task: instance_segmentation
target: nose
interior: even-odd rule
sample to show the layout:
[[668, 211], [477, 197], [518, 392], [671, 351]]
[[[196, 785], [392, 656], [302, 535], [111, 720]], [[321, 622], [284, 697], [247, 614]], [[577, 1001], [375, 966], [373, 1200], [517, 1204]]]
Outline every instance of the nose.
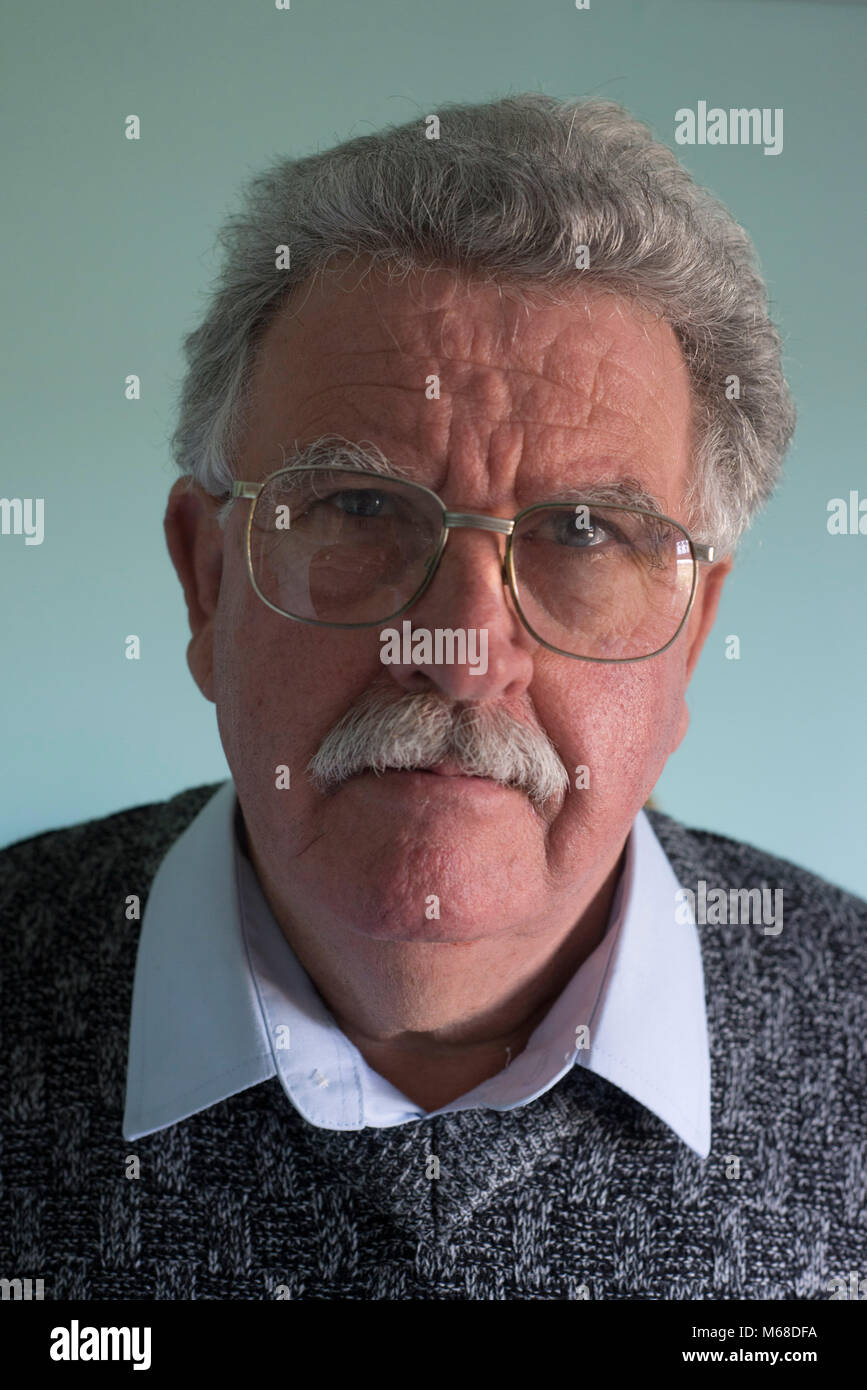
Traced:
[[515, 699], [524, 692], [532, 680], [535, 642], [518, 618], [504, 575], [505, 537], [492, 532], [463, 527], [451, 530], [436, 573], [419, 601], [391, 625], [404, 636], [403, 623], [411, 623], [413, 659], [406, 661], [408, 642], [401, 640], [401, 660], [385, 666], [394, 680], [406, 691], [436, 690], [455, 701]]

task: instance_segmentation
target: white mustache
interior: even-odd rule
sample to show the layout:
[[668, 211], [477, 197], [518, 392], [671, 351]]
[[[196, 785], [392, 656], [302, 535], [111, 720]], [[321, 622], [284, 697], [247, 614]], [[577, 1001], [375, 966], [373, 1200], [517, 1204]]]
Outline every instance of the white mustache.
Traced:
[[354, 775], [367, 771], [426, 769], [444, 761], [454, 761], [466, 775], [484, 777], [524, 791], [537, 806], [556, 796], [564, 797], [570, 785], [569, 775], [549, 738], [542, 731], [522, 723], [498, 706], [456, 705], [437, 693], [404, 694], [393, 700], [378, 688], [369, 689], [326, 735], [307, 769], [315, 789], [326, 794]]

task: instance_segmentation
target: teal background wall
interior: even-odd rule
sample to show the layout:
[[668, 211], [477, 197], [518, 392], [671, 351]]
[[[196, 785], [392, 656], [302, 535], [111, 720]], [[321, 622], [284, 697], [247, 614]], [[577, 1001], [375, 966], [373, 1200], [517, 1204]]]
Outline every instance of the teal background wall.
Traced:
[[[286, 12], [263, 0], [151, 0], [135, 7], [107, 0], [7, 6], [2, 64], [5, 228], [0, 496], [45, 498], [45, 542], [27, 548], [21, 536], [0, 536], [3, 755], [0, 843], [171, 795], [183, 787], [228, 776], [212, 707], [199, 694], [186, 667], [187, 616], [161, 533], [166, 496], [175, 475], [167, 447], [181, 372], [180, 336], [195, 325], [215, 266], [214, 235], [246, 175], [279, 153], [306, 153], [454, 100], [480, 100], [532, 88], [564, 97], [594, 95], [620, 100], [676, 149], [691, 171], [725, 201], [756, 242], [786, 346], [786, 368], [801, 414], [784, 485], [744, 543], [691, 690], [693, 727], [656, 789], [660, 808], [690, 823], [754, 842], [867, 896], [864, 808], [867, 536], [827, 534], [828, 499], [867, 489], [864, 444], [864, 68], [867, 19], [863, 6], [762, 0], [595, 0], [582, 12], [568, 0], [296, 0]], [[757, 147], [675, 147], [674, 112], [701, 100], [711, 105], [784, 108], [784, 152], [773, 158]], [[124, 139], [124, 118], [134, 112], [143, 122], [140, 142]], [[142, 640], [142, 660], [125, 660], [123, 639], [132, 632]], [[142, 377], [142, 400], [124, 400], [126, 374]], [[741, 660], [724, 658], [728, 634], [740, 636]]]

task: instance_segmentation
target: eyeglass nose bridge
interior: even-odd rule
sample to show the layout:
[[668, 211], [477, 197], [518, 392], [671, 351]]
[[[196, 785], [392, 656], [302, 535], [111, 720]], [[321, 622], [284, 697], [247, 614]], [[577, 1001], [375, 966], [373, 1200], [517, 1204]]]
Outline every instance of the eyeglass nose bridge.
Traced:
[[[443, 518], [446, 533], [445, 540], [447, 540], [449, 530], [463, 528], [478, 529], [511, 537], [515, 527], [515, 520], [495, 517], [480, 513], [446, 512]], [[508, 547], [504, 558], [501, 570], [501, 577], [504, 585], [509, 586]]]
[[515, 521], [491, 516], [484, 514], [451, 512], [445, 511], [444, 516], [444, 524], [447, 529], [463, 527], [475, 528], [494, 532], [508, 536], [514, 531]]

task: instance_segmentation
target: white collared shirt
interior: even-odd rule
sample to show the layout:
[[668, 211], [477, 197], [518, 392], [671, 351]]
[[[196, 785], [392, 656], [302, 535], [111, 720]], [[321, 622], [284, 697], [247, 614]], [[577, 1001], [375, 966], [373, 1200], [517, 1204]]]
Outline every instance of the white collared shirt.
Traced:
[[520, 1054], [494, 1076], [438, 1110], [426, 1112], [375, 1071], [337, 1025], [280, 929], [248, 858], [240, 850], [235, 829], [236, 793], [231, 779], [218, 790], [168, 852], [155, 875], [142, 923], [134, 982], [123, 1137], [129, 1141], [165, 1128], [276, 1075], [293, 1105], [312, 1125], [337, 1130], [392, 1126], [475, 1107], [508, 1110], [529, 1103], [557, 1083], [572, 1066], [581, 1065], [614, 1084], [654, 1113], [704, 1159], [710, 1150], [710, 1064], [702, 964], [697, 928], [675, 921], [678, 881], [643, 810], [634, 821], [605, 936], [569, 981]]

